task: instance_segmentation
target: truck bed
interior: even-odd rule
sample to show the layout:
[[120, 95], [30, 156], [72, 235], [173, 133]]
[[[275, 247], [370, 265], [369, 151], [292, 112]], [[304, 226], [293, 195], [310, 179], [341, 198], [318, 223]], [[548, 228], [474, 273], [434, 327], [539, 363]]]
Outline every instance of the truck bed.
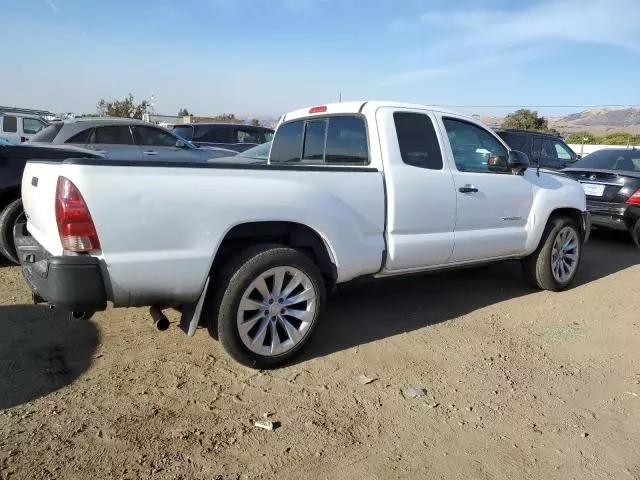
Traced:
[[262, 165], [133, 161], [123, 162], [104, 160], [69, 159], [62, 162], [37, 161], [26, 164], [22, 186], [25, 209], [29, 214], [27, 230], [52, 255], [63, 255], [54, 213], [55, 193], [58, 176], [64, 176], [76, 185], [87, 204], [99, 235], [102, 251], [98, 256], [105, 274], [108, 299], [116, 306], [135, 306], [155, 304], [169, 298], [174, 302], [191, 302], [201, 293], [216, 252], [224, 236], [238, 223], [271, 221], [296, 222], [302, 218], [325, 241], [331, 237], [329, 248], [341, 282], [380, 270], [384, 251], [385, 199], [382, 173], [375, 168]]

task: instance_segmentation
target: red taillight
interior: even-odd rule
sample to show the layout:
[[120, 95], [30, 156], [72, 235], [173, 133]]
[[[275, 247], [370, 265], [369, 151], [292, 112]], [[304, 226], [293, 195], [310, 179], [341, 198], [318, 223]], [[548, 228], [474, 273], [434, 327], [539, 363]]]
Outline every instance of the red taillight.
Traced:
[[56, 220], [61, 241], [64, 250], [75, 252], [85, 252], [101, 250], [101, 248], [96, 229], [86, 204], [81, 194], [75, 185], [68, 179], [61, 176], [58, 180], [56, 193], [55, 208]]
[[310, 114], [317, 113], [322, 113], [327, 111], [327, 107], [325, 106], [315, 106], [317, 107], [312, 107], [309, 111]]
[[626, 204], [635, 205], [640, 205], [640, 188], [639, 188], [627, 199]]

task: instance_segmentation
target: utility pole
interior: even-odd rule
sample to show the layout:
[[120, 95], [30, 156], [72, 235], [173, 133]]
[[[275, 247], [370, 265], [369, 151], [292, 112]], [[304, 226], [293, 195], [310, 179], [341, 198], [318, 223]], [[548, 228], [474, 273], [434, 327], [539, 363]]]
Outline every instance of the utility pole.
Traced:
[[339, 103], [343, 102], [342, 101], [342, 95], [343, 94], [339, 93]]

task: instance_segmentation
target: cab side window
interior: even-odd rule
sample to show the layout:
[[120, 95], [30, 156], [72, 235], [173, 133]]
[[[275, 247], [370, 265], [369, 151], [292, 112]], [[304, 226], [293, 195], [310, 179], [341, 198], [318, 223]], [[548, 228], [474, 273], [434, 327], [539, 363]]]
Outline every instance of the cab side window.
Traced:
[[510, 171], [507, 166], [508, 151], [496, 138], [483, 128], [468, 122], [451, 118], [443, 118], [443, 121], [457, 169], [463, 172], [490, 173], [509, 173]]

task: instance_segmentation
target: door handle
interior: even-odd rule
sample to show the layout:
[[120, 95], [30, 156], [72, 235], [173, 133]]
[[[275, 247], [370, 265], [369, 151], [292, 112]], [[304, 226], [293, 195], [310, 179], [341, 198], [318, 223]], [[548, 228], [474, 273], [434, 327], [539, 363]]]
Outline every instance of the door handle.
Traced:
[[157, 151], [150, 150], [142, 152], [147, 155], [158, 155], [158, 152]]
[[459, 188], [459, 192], [464, 193], [474, 193], [478, 192], [478, 189], [475, 187], [469, 184], [467, 184]]

